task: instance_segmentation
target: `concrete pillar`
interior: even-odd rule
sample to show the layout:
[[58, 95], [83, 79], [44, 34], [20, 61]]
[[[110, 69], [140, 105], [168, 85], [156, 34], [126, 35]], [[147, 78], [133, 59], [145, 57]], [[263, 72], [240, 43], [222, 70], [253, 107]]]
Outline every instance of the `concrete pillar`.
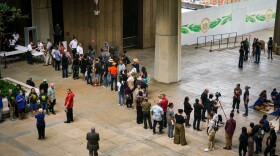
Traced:
[[[41, 40], [42, 42], [46, 42], [48, 38], [52, 39], [53, 37], [53, 26], [52, 15], [51, 0], [31, 0], [32, 14], [32, 26], [36, 26], [37, 28], [37, 39]], [[37, 41], [32, 41], [35, 42]]]
[[180, 81], [181, 73], [181, 37], [180, 33], [181, 21], [181, 0], [157, 0], [156, 17], [156, 35], [155, 56], [155, 60], [154, 77], [157, 81], [165, 83], [169, 83], [176, 82]]
[[275, 23], [274, 32], [274, 43], [277, 43], [278, 46], [280, 46], [280, 1], [278, 0], [277, 0], [276, 13]]

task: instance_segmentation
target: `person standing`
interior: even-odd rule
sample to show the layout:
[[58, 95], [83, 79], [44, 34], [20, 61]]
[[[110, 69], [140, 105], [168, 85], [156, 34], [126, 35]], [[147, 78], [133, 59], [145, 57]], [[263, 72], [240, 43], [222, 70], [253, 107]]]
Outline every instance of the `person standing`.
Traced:
[[117, 70], [116, 64], [117, 63], [113, 62], [111, 67], [108, 68], [108, 70], [111, 76], [111, 91], [113, 91], [114, 87], [113, 88], [115, 82], [115, 91], [117, 91], [117, 76], [118, 68]]
[[148, 98], [146, 97], [144, 97], [144, 100], [141, 105], [142, 107], [143, 116], [144, 124], [144, 129], [147, 129], [147, 121], [148, 119], [149, 128], [152, 129], [152, 125], [150, 113], [151, 107], [151, 103], [148, 102]]
[[62, 78], [68, 78], [68, 72], [69, 58], [67, 57], [66, 56], [64, 52], [62, 55], [61, 61], [62, 67]]
[[137, 114], [136, 123], [138, 124], [142, 124], [143, 122], [143, 116], [142, 107], [141, 105], [143, 101], [143, 92], [141, 91], [139, 91], [136, 97], [135, 104], [136, 102], [136, 108]]
[[74, 99], [74, 95], [70, 88], [68, 88], [67, 91], [67, 95], [65, 100], [65, 104], [64, 105], [66, 110], [64, 111], [66, 111], [67, 119], [64, 123], [67, 123], [74, 122], [73, 117], [73, 109]]
[[193, 129], [198, 131], [202, 131], [200, 128], [201, 113], [203, 108], [203, 106], [199, 103], [199, 99], [195, 99], [195, 102], [193, 106], [194, 110], [194, 118], [193, 125]]
[[56, 91], [54, 85], [54, 83], [51, 83], [49, 89], [48, 87], [48, 91], [47, 93], [50, 106], [49, 107], [49, 111], [53, 114], [55, 115], [56, 114], [54, 110], [54, 106], [56, 103]]
[[187, 145], [185, 135], [185, 128], [184, 126], [185, 120], [182, 114], [183, 114], [183, 109], [178, 109], [178, 113], [176, 114], [175, 115], [175, 119], [176, 123], [175, 126], [174, 141], [175, 144], [181, 144], [182, 146]]
[[44, 78], [43, 83], [40, 84], [39, 88], [40, 92], [42, 90], [44, 90], [44, 93], [47, 93], [48, 88], [48, 84], [46, 78], [45, 80]]
[[271, 156], [271, 150], [274, 148], [276, 148], [277, 134], [276, 136], [275, 129], [271, 129], [270, 134], [267, 138], [266, 145], [267, 145], [266, 149], [265, 147], [264, 156], [268, 156], [267, 155], [269, 152]]
[[9, 89], [9, 95], [7, 97], [8, 105], [10, 113], [10, 120], [13, 121], [15, 120], [15, 95], [14, 97], [12, 89]]
[[247, 61], [248, 59], [249, 49], [249, 45], [248, 38], [247, 38], [243, 41], [242, 42], [243, 48], [245, 52], [244, 60]]
[[54, 43], [57, 44], [61, 41], [61, 38], [62, 30], [59, 24], [56, 24], [53, 31], [54, 37]]
[[87, 143], [87, 148], [89, 151], [89, 156], [93, 156], [94, 153], [94, 156], [98, 156], [99, 143], [97, 142], [100, 140], [99, 133], [96, 133], [95, 131], [95, 127], [92, 127], [91, 130], [91, 132], [88, 132], [86, 138], [88, 142]]
[[73, 64], [73, 78], [74, 80], [79, 79], [79, 61], [77, 57], [74, 57]]
[[124, 105], [125, 103], [124, 96], [125, 86], [125, 82], [121, 79], [123, 78], [120, 78], [118, 84], [117, 82], [118, 92], [118, 105], [121, 106], [119, 105]]
[[168, 104], [168, 109], [166, 115], [167, 115], [166, 119], [167, 117], [168, 131], [168, 138], [171, 139], [173, 138], [174, 125], [175, 121], [174, 111], [173, 110], [174, 105], [172, 102]]
[[[239, 156], [240, 156], [246, 156], [247, 149], [248, 143], [248, 136], [247, 129], [246, 127], [242, 127], [242, 132], [239, 138]], [[243, 155], [242, 155], [242, 151], [243, 151]]]
[[77, 50], [78, 42], [75, 36], [74, 36], [69, 45], [69, 46], [72, 51], [73, 58], [75, 58], [77, 53]]
[[58, 70], [59, 72], [60, 68], [61, 56], [60, 52], [56, 46], [55, 49], [54, 53], [55, 61], [55, 70], [57, 71]]
[[168, 99], [167, 99], [165, 94], [161, 94], [160, 96], [161, 100], [160, 101], [160, 105], [162, 108], [164, 113], [163, 118], [163, 127], [166, 128], [167, 127], [167, 123], [166, 116], [168, 104]]
[[271, 59], [269, 58], [273, 59], [272, 54], [273, 53], [272, 50], [273, 46], [273, 42], [272, 37], [270, 37], [268, 43], [267, 42], [268, 48], [268, 59]]
[[[248, 131], [248, 149], [247, 153], [248, 151], [248, 156], [253, 156], [254, 148], [254, 139], [253, 138], [254, 134], [253, 129], [250, 129], [249, 133]], [[253, 123], [254, 124], [253, 122], [251, 125], [250, 123], [250, 127], [252, 124], [252, 127], [254, 127]]]
[[38, 106], [37, 102], [38, 96], [36, 92], [35, 93], [35, 88], [32, 88], [30, 94], [29, 92], [29, 97], [28, 95], [30, 106], [31, 114], [32, 118], [36, 113], [37, 109], [37, 104]]
[[43, 110], [46, 110], [47, 115], [48, 113], [48, 106], [47, 102], [48, 104], [48, 99], [47, 92], [44, 92], [44, 90], [40, 90], [39, 101], [40, 99], [40, 105]]
[[46, 50], [44, 54], [45, 56], [45, 65], [44, 63], [45, 66], [53, 64], [51, 63], [52, 57], [51, 55], [52, 51], [52, 44], [50, 40], [51, 39], [47, 39], [47, 41]]
[[37, 120], [36, 125], [38, 132], [38, 140], [45, 139], [45, 122], [44, 118], [45, 118], [44, 112], [42, 108], [40, 108], [39, 111], [35, 116], [35, 117]]
[[254, 137], [255, 145], [256, 145], [255, 152], [253, 153], [257, 154], [262, 152], [262, 143], [264, 135], [264, 133], [263, 126], [264, 122], [262, 118], [259, 122], [259, 124], [255, 125], [254, 128]]
[[250, 87], [249, 86], [245, 86], [245, 91], [243, 97], [244, 102], [245, 114], [244, 112], [243, 116], [248, 116], [248, 111], [249, 97], [249, 91]]
[[163, 130], [162, 132], [163, 126], [162, 117], [164, 113], [162, 107], [160, 107], [160, 103], [158, 100], [156, 103], [156, 105], [155, 105], [151, 108], [151, 112], [153, 117], [153, 133], [155, 136], [156, 132], [156, 126], [158, 122], [159, 124], [159, 134], [163, 134]]
[[215, 142], [215, 136], [216, 132], [215, 127], [217, 123], [218, 122], [213, 119], [213, 115], [211, 112], [209, 115], [209, 121], [210, 119], [208, 126], [209, 128], [207, 129], [208, 139], [208, 148], [204, 149], [205, 152], [212, 151], [214, 150]]
[[77, 47], [77, 54], [79, 58], [82, 58], [83, 56], [83, 48], [81, 43], [79, 43]]
[[208, 101], [208, 94], [209, 90], [207, 89], [206, 88], [202, 94], [201, 93], [201, 97], [203, 108], [203, 110], [201, 114], [201, 118], [203, 122], [206, 122], [205, 118], [206, 120], [205, 114], [207, 109]]
[[32, 66], [33, 62], [32, 57], [32, 53], [33, 47], [32, 49], [33, 42], [30, 42], [27, 47], [28, 50], [27, 51], [26, 55], [28, 64], [31, 64]]
[[234, 117], [234, 113], [230, 113], [230, 120], [229, 118], [226, 122], [225, 128], [225, 132], [226, 146], [222, 148], [224, 149], [229, 150], [231, 150], [232, 146], [232, 139], [234, 132], [236, 128], [236, 121], [232, 118]]
[[232, 107], [232, 111], [230, 112], [234, 112], [236, 106], [237, 112], [238, 113], [239, 113], [239, 109], [240, 99], [241, 94], [242, 96], [242, 91], [240, 87], [240, 84], [237, 84], [235, 89], [234, 90], [233, 103]]
[[0, 122], [1, 124], [4, 120], [3, 119], [2, 112], [3, 114], [3, 106], [2, 95], [2, 91], [0, 88]]
[[239, 58], [239, 62], [238, 66], [239, 68], [243, 68], [244, 55], [245, 53], [243, 45], [242, 44], [239, 50], [239, 55], [240, 53]]
[[21, 90], [20, 90], [18, 95], [16, 97], [16, 102], [18, 110], [18, 112], [19, 120], [20, 120], [24, 119], [24, 115], [25, 111], [24, 112], [26, 102], [23, 91]]
[[256, 54], [256, 56], [255, 54], [256, 59], [254, 63], [258, 63], [257, 64], [260, 62], [261, 48], [261, 44], [257, 38], [256, 40], [256, 51], [255, 49]]
[[100, 86], [101, 85], [100, 81], [101, 82], [102, 66], [101, 63], [99, 59], [100, 58], [96, 58], [95, 60], [94, 71], [94, 76], [95, 74], [94, 79], [94, 86]]
[[190, 123], [189, 125], [190, 115], [193, 109], [191, 106], [191, 104], [189, 102], [189, 98], [190, 97], [186, 96], [184, 102], [184, 111], [186, 115], [186, 119], [185, 124], [186, 127], [190, 127], [191, 125]]

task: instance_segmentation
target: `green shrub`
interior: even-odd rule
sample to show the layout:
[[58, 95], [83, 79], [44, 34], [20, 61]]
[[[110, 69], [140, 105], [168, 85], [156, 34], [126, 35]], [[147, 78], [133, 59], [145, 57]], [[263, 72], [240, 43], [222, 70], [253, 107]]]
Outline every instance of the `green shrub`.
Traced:
[[4, 97], [8, 96], [9, 92], [9, 89], [12, 89], [14, 91], [16, 89], [16, 85], [12, 83], [2, 80], [0, 80], [0, 88], [2, 91], [2, 97]]

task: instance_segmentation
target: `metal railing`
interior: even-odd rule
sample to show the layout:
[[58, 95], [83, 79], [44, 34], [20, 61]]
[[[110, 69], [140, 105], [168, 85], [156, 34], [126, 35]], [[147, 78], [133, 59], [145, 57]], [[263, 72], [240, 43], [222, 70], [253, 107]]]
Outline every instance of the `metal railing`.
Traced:
[[[237, 34], [237, 32], [231, 32], [233, 33], [229, 33], [219, 34], [213, 35], [203, 36], [197, 37], [197, 41], [196, 48], [206, 47], [208, 42], [209, 44], [210, 42], [210, 46], [212, 46], [211, 44], [212, 42], [214, 46], [215, 44], [215, 42], [213, 42], [220, 39], [220, 44], [224, 44], [223, 40], [225, 40], [223, 39], [227, 40], [226, 44], [229, 44], [229, 38], [235, 38], [235, 42], [236, 42]], [[203, 40], [202, 42], [198, 42], [201, 40]], [[199, 44], [203, 45], [199, 47]]]
[[128, 48], [137, 47], [137, 36], [133, 36], [129, 37], [123, 38], [123, 48]]

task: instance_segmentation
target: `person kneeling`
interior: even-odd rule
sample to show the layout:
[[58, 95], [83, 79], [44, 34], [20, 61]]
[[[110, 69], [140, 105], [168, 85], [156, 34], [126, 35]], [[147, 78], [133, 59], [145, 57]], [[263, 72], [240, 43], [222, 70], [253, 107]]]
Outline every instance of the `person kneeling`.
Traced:
[[259, 110], [257, 111], [263, 110], [267, 110], [267, 108], [269, 105], [265, 103], [264, 99], [261, 97], [257, 98], [259, 99], [254, 103], [254, 109]]

